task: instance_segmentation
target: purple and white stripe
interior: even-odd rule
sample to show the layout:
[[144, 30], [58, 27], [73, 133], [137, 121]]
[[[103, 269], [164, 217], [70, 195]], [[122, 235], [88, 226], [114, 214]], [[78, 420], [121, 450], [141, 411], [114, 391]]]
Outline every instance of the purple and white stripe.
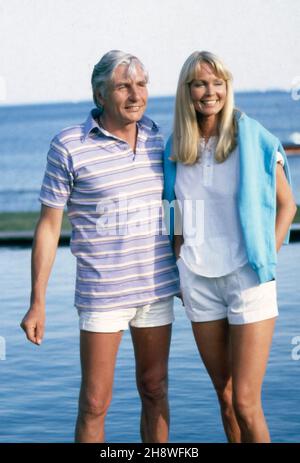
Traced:
[[128, 144], [99, 127], [94, 118], [97, 114], [97, 110], [93, 110], [84, 124], [65, 129], [53, 139], [48, 155], [48, 160], [39, 200], [48, 207], [63, 208], [67, 205], [68, 214], [72, 227], [71, 251], [77, 258], [77, 272], [75, 298], [75, 305], [78, 309], [99, 311], [144, 305], [179, 293], [178, 273], [163, 219], [162, 196], [163, 182], [162, 159], [164, 146], [162, 137], [156, 124], [144, 116], [138, 124], [138, 134], [135, 154]]

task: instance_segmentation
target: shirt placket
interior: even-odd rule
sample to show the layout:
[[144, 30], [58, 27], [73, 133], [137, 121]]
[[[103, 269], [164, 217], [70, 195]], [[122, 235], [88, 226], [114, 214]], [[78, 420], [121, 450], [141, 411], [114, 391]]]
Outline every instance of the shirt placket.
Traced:
[[213, 163], [212, 148], [210, 144], [208, 144], [205, 148], [203, 152], [203, 182], [204, 186], [211, 186], [213, 182]]
[[115, 141], [117, 145], [118, 143], [121, 147], [121, 150], [123, 145], [125, 144], [130, 150], [129, 155], [128, 155], [131, 161], [134, 162], [135, 160], [138, 148], [138, 145], [140, 145], [141, 140], [139, 140], [139, 135], [138, 137], [139, 130], [138, 126], [137, 129], [138, 130], [137, 137], [135, 153], [133, 150], [127, 142], [116, 136], [108, 132], [102, 127], [100, 127], [100, 132], [106, 136], [107, 137], [113, 138]]

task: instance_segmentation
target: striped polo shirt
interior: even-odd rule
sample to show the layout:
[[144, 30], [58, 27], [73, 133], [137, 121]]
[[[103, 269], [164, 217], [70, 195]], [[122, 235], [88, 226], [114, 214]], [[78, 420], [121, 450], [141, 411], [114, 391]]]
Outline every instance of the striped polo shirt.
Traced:
[[80, 310], [104, 311], [145, 305], [179, 293], [178, 272], [163, 218], [162, 196], [163, 184], [163, 139], [156, 124], [145, 116], [137, 123], [138, 132], [135, 154], [128, 144], [99, 126], [95, 119], [100, 114], [98, 109], [93, 109], [84, 124], [64, 129], [52, 140], [47, 159], [47, 164], [39, 199], [46, 206], [63, 209], [67, 204], [67, 213], [72, 226], [71, 251], [77, 258], [77, 268], [75, 298], [75, 306]]

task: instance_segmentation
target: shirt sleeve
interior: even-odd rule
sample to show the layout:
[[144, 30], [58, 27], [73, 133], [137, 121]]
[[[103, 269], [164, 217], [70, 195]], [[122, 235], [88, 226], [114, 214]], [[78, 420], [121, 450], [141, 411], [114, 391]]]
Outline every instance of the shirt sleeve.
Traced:
[[71, 193], [73, 184], [73, 179], [72, 170], [70, 164], [69, 155], [67, 151], [55, 138], [51, 143], [47, 158], [47, 163], [41, 188], [39, 197], [39, 201], [43, 204], [50, 207], [61, 209], [63, 209], [67, 202]]
[[282, 155], [279, 151], [277, 151], [276, 156], [276, 162], [279, 162], [282, 166], [283, 168], [284, 164], [284, 159]]

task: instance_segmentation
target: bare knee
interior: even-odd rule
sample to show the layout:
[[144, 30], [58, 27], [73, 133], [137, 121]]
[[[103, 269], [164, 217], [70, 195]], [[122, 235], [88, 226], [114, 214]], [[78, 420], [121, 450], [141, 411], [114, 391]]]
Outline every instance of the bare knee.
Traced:
[[142, 400], [149, 401], [153, 403], [162, 401], [166, 399], [167, 395], [168, 386], [167, 375], [155, 375], [149, 374], [147, 375], [143, 375], [138, 381], [138, 389]]
[[232, 386], [231, 381], [227, 378], [220, 378], [219, 380], [215, 382], [214, 386], [217, 394], [220, 406], [224, 415], [228, 415], [231, 416], [233, 407], [232, 396]]
[[80, 395], [79, 406], [79, 410], [80, 416], [89, 419], [98, 418], [106, 416], [111, 400], [111, 394], [106, 396], [99, 395], [86, 392]]
[[246, 391], [242, 392], [233, 395], [233, 404], [236, 416], [241, 425], [248, 427], [251, 427], [258, 415], [262, 413], [261, 401], [260, 398], [254, 398], [253, 395]]

